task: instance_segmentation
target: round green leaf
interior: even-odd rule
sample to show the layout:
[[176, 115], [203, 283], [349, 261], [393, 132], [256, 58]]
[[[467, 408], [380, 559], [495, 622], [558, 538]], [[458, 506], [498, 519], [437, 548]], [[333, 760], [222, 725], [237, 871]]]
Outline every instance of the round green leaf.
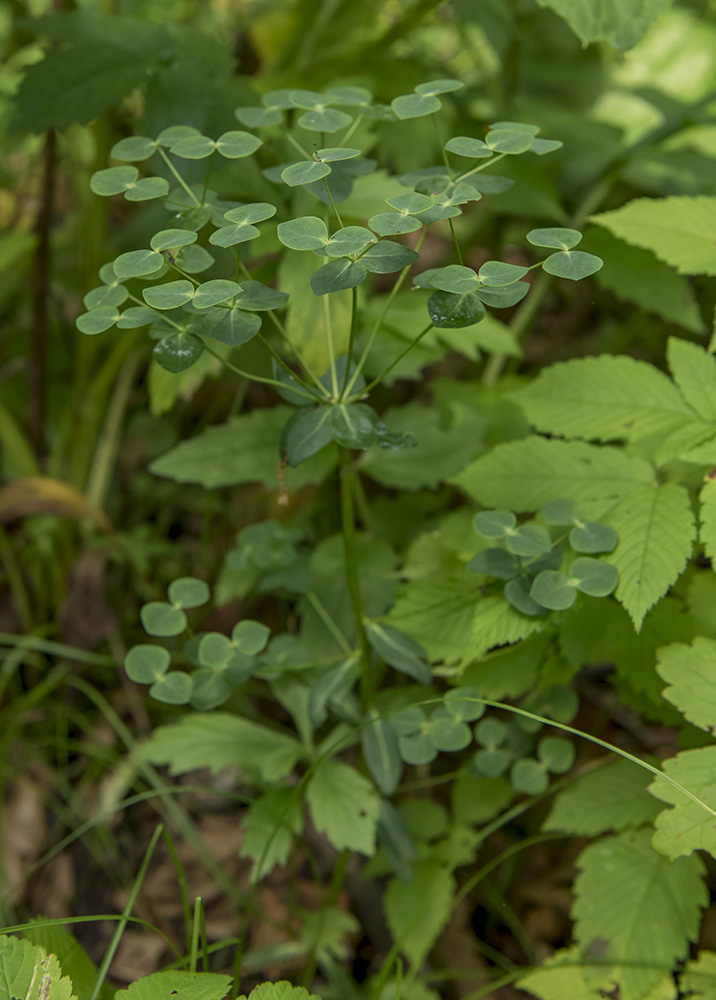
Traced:
[[319, 160], [327, 162], [341, 161], [354, 158], [361, 155], [361, 150], [356, 148], [348, 147], [329, 147], [319, 149], [316, 154]]
[[417, 765], [429, 763], [436, 758], [438, 752], [430, 736], [425, 733], [418, 733], [413, 735], [399, 737], [398, 745], [401, 758], [405, 763]]
[[193, 284], [186, 279], [182, 279], [158, 285], [152, 286], [142, 290], [142, 296], [149, 306], [158, 310], [169, 310], [180, 307], [193, 299], [195, 290]]
[[119, 166], [105, 169], [95, 172], [90, 179], [90, 189], [96, 194], [102, 196], [110, 196], [124, 192], [132, 184], [137, 180], [139, 173], [137, 168], [129, 166]]
[[226, 158], [241, 158], [252, 154], [263, 144], [262, 140], [250, 133], [238, 130], [224, 132], [215, 143], [217, 152]]
[[320, 161], [303, 161], [289, 165], [282, 170], [281, 175], [282, 180], [289, 186], [297, 186], [309, 184], [321, 179], [331, 173], [331, 168], [327, 163]]
[[556, 140], [549, 140], [535, 137], [529, 151], [541, 156], [559, 149], [563, 147], [563, 142]]
[[125, 200], [137, 202], [145, 201], [167, 196], [169, 192], [169, 185], [166, 179], [158, 177], [146, 177], [140, 179], [126, 189], [124, 193]]
[[514, 155], [520, 154], [530, 149], [534, 140], [534, 134], [514, 129], [498, 128], [488, 132], [485, 138], [486, 145], [495, 153], [502, 153]]
[[234, 113], [236, 118], [244, 125], [250, 128], [257, 128], [269, 126], [280, 125], [283, 121], [283, 115], [280, 109], [276, 108], [266, 108], [255, 106], [238, 107]]
[[116, 307], [112, 306], [103, 306], [91, 310], [79, 316], [76, 321], [77, 328], [83, 333], [87, 335], [95, 335], [105, 331], [111, 327], [119, 320], [121, 315]]
[[619, 579], [619, 573], [616, 567], [604, 561], [585, 557], [581, 557], [574, 560], [570, 570], [570, 576], [576, 587], [582, 593], [595, 597], [605, 597], [612, 593], [618, 585]]
[[411, 706], [395, 713], [389, 717], [390, 725], [399, 736], [406, 736], [413, 735], [420, 732], [425, 726], [427, 719], [425, 711], [420, 706]]
[[259, 622], [247, 619], [240, 622], [235, 626], [232, 632], [232, 642], [239, 652], [252, 655], [260, 653], [266, 645], [270, 637], [270, 628]]
[[250, 677], [256, 665], [256, 660], [254, 656], [235, 650], [227, 661], [224, 672], [227, 679], [234, 683], [243, 683]]
[[232, 224], [220, 228], [210, 235], [208, 242], [214, 245], [226, 248], [245, 242], [260, 236], [260, 230], [255, 226], [247, 224]]
[[425, 116], [440, 110], [442, 104], [437, 97], [431, 94], [423, 95], [416, 93], [396, 97], [391, 103], [391, 107], [396, 116], [402, 120]]
[[238, 283], [227, 279], [213, 279], [199, 285], [194, 295], [193, 303], [196, 309], [206, 309], [228, 300], [241, 293], [242, 289]]
[[507, 534], [506, 541], [506, 546], [509, 552], [524, 558], [537, 558], [549, 552], [552, 548], [552, 541], [547, 531], [539, 525], [531, 523], [521, 525]]
[[527, 233], [527, 241], [536, 246], [559, 249], [564, 251], [572, 249], [580, 243], [583, 237], [580, 232], [572, 229], [557, 227], [534, 229]]
[[357, 253], [369, 245], [377, 243], [375, 236], [370, 230], [360, 226], [349, 226], [335, 232], [325, 244], [325, 251], [329, 257], [342, 257]]
[[419, 255], [416, 251], [397, 242], [389, 240], [381, 240], [361, 255], [360, 262], [366, 269], [374, 273], [385, 274], [401, 270], [415, 261]]
[[437, 80], [421, 83], [414, 88], [415, 93], [422, 95], [432, 95], [450, 92], [460, 89], [464, 87], [464, 83], [456, 79], [442, 78]]
[[274, 310], [282, 308], [289, 299], [288, 293], [271, 288], [258, 281], [248, 279], [240, 282], [240, 297], [238, 303], [241, 309], [260, 311]]
[[544, 503], [541, 508], [540, 514], [548, 524], [555, 526], [570, 526], [575, 524], [575, 502], [570, 499], [555, 499]]
[[472, 159], [489, 157], [493, 155], [493, 151], [489, 148], [485, 142], [479, 139], [462, 136], [458, 136], [450, 139], [445, 146], [446, 150], [460, 156], [467, 157]]
[[185, 609], [198, 607], [207, 603], [210, 598], [210, 589], [204, 581], [191, 577], [182, 577], [172, 582], [168, 588], [168, 595], [170, 603], [175, 607]]
[[434, 288], [458, 295], [471, 293], [477, 290], [479, 284], [476, 272], [470, 268], [460, 265], [448, 265], [443, 267], [427, 269], [414, 277], [413, 282], [416, 286]]
[[480, 721], [474, 728], [475, 737], [482, 747], [491, 750], [497, 749], [505, 742], [508, 736], [508, 727], [503, 721], [492, 716], [488, 716]]
[[93, 289], [84, 296], [83, 302], [87, 310], [90, 310], [102, 307], [118, 307], [125, 301], [128, 296], [128, 291], [124, 286], [117, 283], [113, 285], [108, 285], [104, 284]]
[[290, 109], [295, 107], [291, 90], [286, 88], [282, 88], [268, 92], [262, 96], [261, 101], [263, 105], [269, 108], [277, 108], [285, 110]]
[[361, 106], [370, 104], [373, 96], [370, 91], [365, 88], [358, 86], [347, 85], [345, 86], [334, 86], [327, 89], [326, 94], [332, 102], [349, 106]]
[[127, 653], [124, 663], [125, 670], [130, 679], [137, 683], [151, 684], [166, 673], [171, 661], [170, 654], [164, 647], [146, 644], [140, 644], [132, 647]]
[[201, 135], [198, 129], [192, 126], [184, 125], [175, 125], [167, 128], [162, 131], [157, 138], [157, 143], [165, 147], [170, 147], [182, 139], [189, 137]]
[[333, 133], [349, 126], [353, 120], [351, 116], [344, 112], [334, 108], [325, 108], [321, 110], [309, 110], [298, 118], [297, 125], [305, 130]]
[[570, 770], [574, 762], [575, 756], [575, 749], [573, 743], [563, 737], [545, 737], [540, 740], [537, 749], [537, 754], [540, 761], [551, 773], [563, 774]]
[[481, 551], [474, 556], [467, 565], [467, 570], [474, 573], [487, 575], [499, 579], [507, 581], [517, 576], [520, 570], [520, 564], [516, 556], [501, 549], [495, 548], [490, 548]]
[[462, 686], [448, 690], [443, 699], [445, 708], [452, 716], [461, 721], [470, 722], [481, 718], [485, 710], [485, 705], [481, 703], [479, 693], [474, 687]]
[[576, 525], [570, 533], [569, 540], [572, 549], [581, 553], [605, 553], [612, 552], [618, 543], [619, 536], [616, 530], [609, 525], [601, 522], [584, 522]]
[[385, 200], [388, 205], [396, 210], [405, 214], [417, 214], [425, 211], [431, 208], [434, 204], [433, 198], [415, 191], [410, 193], [391, 197]]
[[224, 634], [216, 632], [210, 632], [203, 635], [199, 642], [197, 653], [199, 662], [201, 666], [215, 670], [223, 670], [234, 651], [231, 641]]
[[576, 586], [564, 572], [552, 570], [543, 570], [535, 578], [529, 593], [533, 599], [544, 607], [550, 610], [564, 610], [572, 606], [576, 599]]
[[209, 711], [224, 704], [231, 694], [231, 687], [225, 676], [210, 669], [203, 669], [195, 672], [191, 678], [192, 687], [190, 701], [192, 707], [198, 711]]
[[548, 788], [549, 782], [548, 773], [542, 764], [532, 759], [523, 759], [515, 762], [511, 768], [510, 779], [513, 789], [517, 792], [529, 795], [540, 795]]
[[213, 265], [215, 261], [211, 254], [203, 247], [195, 244], [181, 248], [175, 256], [175, 263], [184, 271], [190, 274], [197, 274], [205, 271]]
[[155, 682], [149, 690], [149, 695], [156, 700], [167, 704], [178, 705], [189, 704], [192, 690], [192, 679], [188, 674], [176, 671], [166, 674]]
[[354, 262], [347, 259], [336, 259], [323, 266], [313, 273], [310, 280], [311, 288], [317, 296], [354, 287], [361, 283], [367, 276], [367, 269], [359, 262]]
[[512, 511], [490, 510], [477, 512], [473, 519], [473, 527], [477, 533], [486, 538], [504, 538], [516, 527], [517, 521], [516, 515]]
[[159, 252], [185, 246], [194, 243], [198, 238], [196, 232], [190, 230], [174, 228], [160, 231], [153, 236], [150, 241], [150, 247], [155, 251]]
[[522, 278], [528, 272], [528, 268], [497, 261], [487, 261], [480, 269], [478, 273], [479, 278], [485, 285], [498, 287], [510, 285]]
[[564, 251], [550, 256], [543, 262], [543, 270], [553, 275], [571, 280], [580, 280], [600, 270], [603, 266], [603, 260], [595, 255], [580, 251]]
[[134, 277], [142, 277], [154, 273], [163, 267], [165, 262], [162, 255], [153, 250], [137, 250], [119, 255], [113, 262], [114, 273], [121, 281]]
[[202, 336], [207, 336], [233, 347], [238, 346], [251, 340], [260, 330], [262, 323], [261, 318], [253, 313], [244, 311], [235, 307], [230, 309], [222, 308], [211, 310], [194, 318], [190, 325], [191, 331], [195, 329], [193, 322], [197, 323], [196, 332]]
[[415, 217], [411, 215], [399, 212], [389, 212], [377, 214], [371, 217], [368, 222], [368, 227], [380, 236], [396, 235], [415, 231], [422, 226], [421, 221]]
[[531, 595], [532, 579], [521, 575], [508, 581], [503, 590], [504, 597], [512, 607], [524, 614], [531, 616], [543, 615], [546, 610], [545, 606], [535, 600]]
[[117, 327], [123, 329], [135, 329], [144, 326], [151, 325], [160, 319], [158, 313], [146, 306], [134, 306], [127, 309], [122, 313], [120, 318], [117, 322]]
[[315, 250], [322, 249], [329, 240], [329, 234], [325, 222], [319, 217], [303, 217], [280, 223], [277, 228], [277, 234], [280, 241], [286, 247], [296, 250]]
[[145, 630], [148, 634], [158, 636], [173, 636], [178, 635], [186, 628], [187, 620], [183, 611], [165, 602], [150, 602], [142, 607], [140, 611], [140, 619]]
[[130, 136], [115, 143], [110, 151], [111, 158], [127, 161], [140, 161], [145, 160], [152, 156], [156, 150], [158, 145], [158, 141], [147, 137], [139, 136]]
[[216, 148], [216, 143], [210, 138], [199, 133], [181, 138], [170, 146], [171, 153], [182, 158], [191, 159], [202, 159], [212, 155]]
[[154, 358], [160, 366], [175, 374], [184, 371], [193, 365], [203, 353], [204, 348], [200, 339], [190, 333], [184, 331], [174, 334], [170, 334], [162, 338], [155, 346], [152, 353]]
[[243, 225], [254, 224], [268, 219], [274, 216], [278, 209], [273, 205], [269, 203], [258, 202], [244, 205], [238, 207], [230, 210], [224, 214], [225, 221]]
[[472, 742], [472, 734], [470, 728], [462, 721], [443, 708], [437, 708], [430, 717], [428, 734], [435, 748], [440, 751], [455, 752], [464, 749]]
[[495, 778], [499, 777], [505, 773], [509, 767], [511, 760], [511, 756], [508, 751], [501, 749], [487, 750], [489, 749], [483, 749], [476, 752], [472, 758], [472, 765], [475, 771], [484, 778]]
[[292, 102], [292, 106], [309, 110], [323, 110], [325, 106], [332, 103], [332, 99], [324, 93], [307, 89], [294, 88], [290, 90], [290, 98]]
[[486, 315], [486, 310], [481, 300], [476, 294], [458, 295], [442, 291], [435, 291], [428, 300], [428, 313], [435, 327], [450, 329], [461, 328], [478, 324]]
[[487, 305], [494, 308], [508, 308], [520, 302], [526, 295], [530, 288], [529, 282], [518, 282], [512, 285], [494, 288], [482, 287], [477, 290], [478, 297]]

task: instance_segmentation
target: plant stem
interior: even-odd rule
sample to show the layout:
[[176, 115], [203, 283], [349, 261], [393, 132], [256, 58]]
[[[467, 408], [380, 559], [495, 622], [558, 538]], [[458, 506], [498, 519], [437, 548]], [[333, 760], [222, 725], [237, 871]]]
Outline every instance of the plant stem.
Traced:
[[358, 323], [358, 294], [357, 287], [352, 287], [352, 307], [351, 322], [345, 372], [341, 390], [340, 399], [344, 400], [350, 376], [350, 370], [353, 353], [354, 344]]
[[323, 177], [322, 180], [324, 186], [332, 208], [338, 222], [340, 228], [343, 228], [343, 223], [339, 212], [337, 208], [330, 190], [329, 186], [325, 177]]
[[[204, 348], [224, 365], [229, 370], [245, 379], [263, 383], [284, 389], [287, 387], [278, 380], [246, 372], [240, 369], [224, 358], [204, 341]], [[299, 388], [291, 387], [291, 391], [296, 394], [315, 401], [317, 397]]]
[[[546, 272], [542, 271], [531, 292], [519, 307], [509, 327], [517, 340], [521, 340], [530, 326], [546, 295], [551, 283], [551, 276]], [[483, 385], [491, 386], [495, 384], [499, 378], [506, 363], [508, 355], [503, 354], [493, 354], [489, 358], [485, 366], [482, 378]]]
[[33, 319], [30, 335], [30, 353], [28, 370], [29, 396], [29, 432], [37, 459], [43, 464], [46, 458], [46, 439], [45, 435], [47, 380], [46, 376], [48, 331], [48, 308], [50, 283], [51, 249], [50, 235], [52, 223], [55, 183], [56, 155], [56, 134], [54, 129], [49, 129], [45, 135], [42, 157], [42, 174], [39, 210], [34, 229], [37, 239], [32, 273]]
[[449, 218], [448, 221], [449, 226], [454, 245], [459, 262], [461, 266], [463, 263], [463, 258], [462, 254], [461, 249], [458, 242], [452, 218]]
[[430, 322], [406, 347], [390, 364], [382, 373], [371, 381], [366, 387], [364, 392], [368, 392], [384, 379], [386, 375], [390, 372], [408, 352], [414, 348], [417, 344], [433, 327], [433, 323]]
[[491, 157], [490, 159], [486, 160], [455, 178], [455, 184], [459, 183], [476, 173], [485, 169], [509, 155], [505, 153], [501, 153]]
[[361, 660], [361, 698], [364, 709], [369, 704], [372, 694], [372, 679], [370, 675], [370, 658], [360, 591], [353, 498], [353, 479], [355, 474], [350, 449], [339, 445], [340, 465], [340, 483], [342, 531], [346, 570], [346, 580], [355, 622], [356, 631]]
[[185, 181], [161, 146], [158, 146], [157, 149], [160, 155], [176, 179], [193, 201], [196, 207], [201, 207], [201, 204], [194, 193]]
[[329, 296], [325, 295], [323, 298], [326, 333], [329, 361], [329, 366], [331, 375], [332, 395], [334, 399], [338, 399], [338, 388], [332, 331]]

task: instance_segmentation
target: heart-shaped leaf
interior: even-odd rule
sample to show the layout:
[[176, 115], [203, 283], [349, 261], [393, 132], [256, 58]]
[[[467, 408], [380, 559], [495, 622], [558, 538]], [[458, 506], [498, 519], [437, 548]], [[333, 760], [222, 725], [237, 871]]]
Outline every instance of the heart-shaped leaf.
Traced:
[[365, 268], [372, 272], [381, 274], [392, 273], [410, 265], [419, 257], [418, 252], [399, 243], [389, 240], [381, 240], [361, 255], [360, 262]]
[[344, 112], [334, 108], [325, 108], [321, 110], [316, 109], [308, 111], [297, 119], [298, 126], [307, 130], [324, 132], [331, 134], [351, 125], [353, 120], [351, 116]]
[[522, 613], [531, 616], [545, 615], [546, 607], [531, 596], [532, 578], [521, 575], [508, 581], [503, 590], [504, 597], [511, 606]]
[[570, 574], [575, 583], [576, 588], [582, 593], [595, 597], [605, 597], [612, 593], [617, 587], [619, 580], [619, 573], [616, 567], [604, 561], [585, 557], [581, 557], [574, 560], [570, 570]]
[[360, 226], [348, 226], [335, 232], [324, 245], [327, 255], [331, 257], [342, 257], [357, 253], [372, 244], [376, 243], [376, 237], [370, 230]]
[[375, 215], [370, 218], [368, 224], [371, 229], [380, 236], [396, 235], [415, 231], [422, 226], [422, 222], [414, 216], [398, 212], [388, 212]]
[[167, 196], [169, 192], [169, 185], [166, 179], [158, 177], [146, 177], [138, 180], [127, 188], [124, 193], [125, 200], [138, 202], [145, 201]]
[[474, 138], [462, 136], [459, 136], [449, 139], [445, 146], [446, 150], [457, 155], [474, 159], [479, 158], [486, 158], [492, 156], [493, 152], [484, 141]]
[[576, 600], [577, 592], [576, 585], [567, 574], [560, 571], [550, 570], [543, 570], [535, 577], [530, 590], [530, 596], [537, 602], [549, 610], [564, 610], [572, 606]]
[[173, 671], [158, 679], [149, 690], [149, 695], [156, 700], [167, 704], [178, 705], [188, 704], [192, 693], [192, 679], [187, 673]]
[[425, 95], [433, 95], [450, 92], [463, 88], [466, 85], [461, 81], [450, 78], [443, 78], [432, 81], [424, 82], [417, 85], [414, 89], [416, 94]]
[[396, 116], [402, 120], [425, 116], [440, 110], [442, 104], [437, 97], [431, 94], [422, 94], [413, 93], [395, 98], [391, 103], [391, 108]]
[[209, 236], [209, 243], [225, 248], [230, 247], [255, 238], [260, 235], [260, 231], [256, 226], [245, 224], [233, 224], [219, 228]]
[[250, 128], [257, 128], [278, 125], [282, 123], [284, 117], [279, 108], [264, 108], [256, 106], [237, 107], [234, 113], [236, 118], [244, 125]]
[[145, 630], [148, 634], [158, 636], [174, 636], [183, 632], [187, 624], [186, 616], [183, 611], [165, 602], [151, 602], [140, 608], [140, 619]]
[[93, 309], [79, 316], [76, 321], [77, 330], [87, 335], [96, 335], [112, 327], [121, 317], [121, 314], [115, 306], [103, 306]]
[[230, 210], [224, 214], [224, 219], [228, 222], [235, 223], [241, 225], [254, 224], [268, 219], [274, 216], [278, 209], [273, 205], [269, 203], [259, 202], [240, 206]]
[[130, 679], [137, 683], [151, 684], [166, 673], [171, 661], [170, 653], [163, 647], [146, 644], [140, 644], [132, 647], [127, 653], [124, 663], [125, 670]]
[[468, 725], [442, 707], [435, 710], [430, 717], [428, 734], [436, 749], [440, 751], [454, 752], [464, 749], [472, 742], [472, 734]]
[[336, 259], [323, 266], [313, 273], [310, 280], [311, 288], [317, 296], [354, 287], [364, 281], [368, 272], [361, 262], [355, 262], [348, 259]]
[[525, 267], [519, 266], [497, 261], [487, 261], [480, 269], [478, 273], [479, 278], [485, 285], [497, 287], [510, 285], [522, 278], [529, 270]]
[[476, 752], [473, 756], [471, 761], [473, 769], [481, 776], [487, 778], [497, 778], [504, 774], [508, 769], [512, 759], [510, 753], [502, 749], [495, 749], [493, 750], [483, 749]]
[[130, 166], [108, 168], [95, 172], [90, 179], [90, 188], [95, 194], [106, 197], [122, 193], [136, 181], [139, 175], [138, 169]]
[[540, 740], [537, 749], [537, 755], [539, 760], [550, 772], [562, 774], [568, 772], [573, 765], [575, 757], [575, 749], [573, 743], [562, 737], [545, 737]]
[[196, 232], [190, 230], [174, 228], [160, 231], [153, 236], [150, 241], [150, 247], [157, 252], [168, 250], [185, 246], [194, 243], [198, 238]]
[[277, 230], [278, 238], [283, 245], [291, 249], [300, 250], [318, 250], [323, 248], [329, 240], [329, 234], [325, 223], [321, 218], [308, 216], [294, 219], [287, 222], [279, 223]]
[[193, 365], [203, 353], [204, 348], [200, 339], [189, 332], [183, 331], [174, 334], [170, 334], [162, 338], [155, 346], [152, 353], [154, 358], [160, 366], [175, 374], [185, 370]]
[[443, 698], [445, 709], [455, 718], [464, 722], [476, 721], [484, 715], [485, 705], [481, 702], [479, 693], [475, 688], [464, 686], [450, 689]]
[[149, 306], [157, 310], [170, 310], [179, 307], [194, 299], [195, 287], [189, 280], [182, 279], [143, 289], [142, 296]]
[[603, 266], [603, 260], [595, 255], [580, 251], [564, 251], [552, 255], [543, 262], [543, 270], [553, 275], [571, 280], [579, 280], [600, 270]]
[[154, 250], [137, 250], [121, 254], [113, 261], [113, 267], [116, 277], [122, 281], [134, 277], [140, 277], [152, 274], [161, 269], [165, 263], [163, 256]]
[[103, 284], [93, 289], [84, 296], [83, 303], [87, 310], [105, 307], [111, 307], [115, 308], [121, 305], [125, 301], [128, 296], [128, 292], [126, 288], [118, 282], [112, 285]]
[[539, 525], [530, 523], [521, 525], [507, 534], [506, 541], [506, 546], [509, 552], [524, 558], [537, 558], [549, 552], [552, 547], [552, 541], [547, 531]]
[[247, 619], [236, 624], [232, 632], [232, 642], [238, 651], [246, 654], [253, 655], [260, 653], [266, 645], [270, 637], [270, 629], [265, 625], [259, 622]]
[[432, 294], [428, 300], [428, 312], [433, 325], [438, 328], [454, 329], [475, 325], [485, 318], [486, 312], [484, 305], [477, 294], [458, 295], [443, 291], [437, 291]]
[[473, 519], [473, 527], [477, 533], [486, 538], [504, 538], [517, 526], [517, 517], [512, 511], [488, 510], [477, 512]]
[[198, 309], [207, 309], [220, 303], [226, 302], [242, 292], [242, 286], [236, 282], [225, 279], [213, 279], [199, 285], [194, 294], [193, 305]]
[[258, 137], [250, 133], [237, 130], [224, 132], [218, 139], [215, 144], [217, 152], [226, 158], [234, 159], [244, 157], [250, 155], [258, 149], [263, 143]]
[[573, 550], [582, 553], [605, 553], [612, 552], [618, 543], [619, 536], [616, 530], [609, 525], [601, 522], [584, 522], [576, 525], [569, 534], [569, 541]]
[[330, 165], [322, 161], [303, 161], [292, 164], [281, 171], [281, 177], [285, 184], [292, 187], [309, 184], [329, 175], [331, 171]]
[[205, 581], [192, 577], [183, 577], [175, 580], [168, 586], [168, 594], [169, 600], [174, 607], [186, 609], [202, 606], [210, 600], [210, 591]]
[[530, 759], [524, 759], [515, 762], [511, 768], [510, 779], [513, 789], [518, 792], [529, 795], [540, 795], [548, 788], [549, 782], [548, 774], [545, 768], [540, 762]]
[[282, 308], [289, 299], [289, 294], [271, 288], [261, 282], [247, 279], [240, 283], [240, 292], [238, 303], [241, 309], [253, 311], [268, 311]]
[[580, 243], [583, 237], [580, 232], [572, 229], [557, 227], [534, 229], [527, 233], [527, 241], [536, 246], [558, 249], [564, 251], [572, 249]]

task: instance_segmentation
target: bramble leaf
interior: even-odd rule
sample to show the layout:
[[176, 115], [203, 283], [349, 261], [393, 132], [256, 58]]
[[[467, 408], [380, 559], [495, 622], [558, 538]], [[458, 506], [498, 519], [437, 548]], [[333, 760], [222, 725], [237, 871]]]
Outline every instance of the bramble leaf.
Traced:
[[[653, 847], [672, 859], [691, 854], [697, 850], [705, 850], [716, 858], [716, 824], [713, 813], [687, 797], [677, 788], [661, 779], [655, 779], [649, 787], [651, 794], [660, 801], [668, 803], [674, 808], [664, 810], [656, 817]], [[708, 746], [682, 752], [662, 763], [662, 769], [669, 777], [678, 782], [699, 798], [710, 810], [716, 810], [716, 746]]]
[[336, 760], [323, 758], [315, 765], [306, 789], [306, 797], [316, 829], [325, 834], [337, 850], [349, 849], [371, 857], [375, 850], [375, 833], [379, 810], [379, 799], [371, 783], [353, 768]]

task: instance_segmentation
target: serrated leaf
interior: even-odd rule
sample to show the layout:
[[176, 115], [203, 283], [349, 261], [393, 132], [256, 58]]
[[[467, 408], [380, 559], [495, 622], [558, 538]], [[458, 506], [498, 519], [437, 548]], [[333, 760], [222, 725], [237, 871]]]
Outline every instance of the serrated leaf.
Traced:
[[395, 945], [406, 956], [413, 967], [419, 967], [449, 919], [453, 894], [455, 890], [455, 882], [448, 869], [435, 861], [419, 861], [415, 866], [412, 880], [408, 883], [395, 878], [391, 880], [383, 897], [386, 917]]
[[519, 989], [527, 991], [542, 1000], [599, 1000], [609, 991], [612, 986], [608, 969], [602, 970], [583, 964], [577, 947], [558, 951], [539, 967], [527, 973], [515, 982]]
[[223, 1000], [231, 986], [231, 976], [205, 972], [171, 971], [161, 971], [144, 976], [132, 984], [125, 990], [115, 992], [115, 1000], [156, 1000], [160, 997], [174, 997], [178, 1000]]
[[543, 824], [543, 829], [550, 831], [560, 831], [577, 836], [594, 836], [610, 831], [620, 831], [651, 823], [661, 809], [647, 791], [647, 786], [652, 779], [649, 771], [623, 759], [617, 759], [605, 766], [583, 775], [558, 793], [550, 812]]
[[650, 844], [652, 831], [645, 829], [604, 839], [586, 848], [578, 859], [580, 873], [574, 883], [576, 899], [572, 912], [576, 920], [575, 934], [583, 950], [606, 941], [608, 958], [614, 962], [614, 972], [624, 1000], [639, 1000], [660, 982], [666, 963], [670, 968], [675, 961], [686, 956], [690, 942], [696, 938], [700, 922], [700, 909], [707, 904], [706, 890], [702, 881], [703, 865], [698, 858], [681, 858], [673, 862], [654, 851]]
[[272, 728], [232, 714], [214, 712], [210, 716], [195, 714], [182, 716], [178, 722], [158, 727], [140, 750], [141, 758], [156, 764], [168, 765], [170, 775], [179, 775], [206, 767], [216, 771], [228, 766], [237, 767], [253, 781], [275, 782], [284, 777], [292, 770], [302, 753], [301, 744], [287, 732]]
[[392, 795], [398, 786], [403, 770], [403, 766], [398, 747], [398, 741], [394, 731], [387, 720], [374, 716], [366, 720], [361, 730], [361, 745], [364, 759], [372, 778], [380, 790], [386, 795]]
[[667, 346], [667, 357], [674, 380], [681, 392], [686, 403], [704, 420], [711, 423], [716, 422], [716, 360], [713, 355], [697, 344], [675, 337], [670, 337]]
[[256, 883], [269, 874], [276, 864], [285, 866], [294, 837], [300, 834], [303, 824], [301, 799], [294, 788], [280, 788], [267, 791], [251, 803], [242, 822], [243, 835], [238, 855], [249, 858], [254, 862], [251, 874], [251, 883]]
[[670, 686], [664, 690], [663, 696], [678, 708], [688, 721], [710, 733], [716, 731], [716, 640], [698, 635], [691, 645], [677, 642], [657, 650], [657, 672]]
[[[297, 987], [292, 985], [287, 981], [280, 981], [275, 983], [266, 982], [259, 985], [254, 988], [249, 995], [248, 1000], [320, 1000], [320, 998], [313, 994], [309, 994], [307, 990], [303, 987]], [[242, 995], [238, 1000], [247, 1000], [247, 997]]]
[[[656, 779], [648, 789], [655, 798], [674, 807], [660, 812], [655, 821], [654, 848], [671, 858], [689, 855], [696, 850], [704, 850], [716, 857], [716, 821], [713, 814], [698, 803], [688, 798], [677, 788], [662, 779]], [[662, 769], [670, 778], [679, 783], [700, 799], [712, 810], [716, 810], [716, 747], [708, 746], [693, 750], [682, 751], [675, 756], [662, 762]]]
[[713, 1000], [716, 995], [716, 954], [712, 951], [700, 951], [696, 960], [689, 961], [686, 966], [679, 980], [679, 990], [682, 995], [697, 996], [709, 1000]]
[[660, 486], [638, 485], [617, 504], [610, 514], [610, 522], [619, 535], [620, 542], [608, 560], [618, 569], [620, 579], [615, 595], [629, 613], [636, 629], [640, 628], [646, 613], [677, 579], [691, 556], [695, 534], [695, 525], [688, 494], [685, 488], [672, 482]]
[[650, 436], [662, 436], [693, 420], [693, 414], [674, 384], [653, 365], [624, 356], [601, 355], [593, 358], [578, 359], [552, 365], [542, 371], [535, 380], [512, 395], [524, 410], [531, 424], [542, 431], [572, 438], [583, 438], [607, 441], [622, 438], [635, 441]]
[[[459, 475], [450, 480], [475, 500], [488, 507], [508, 508], [517, 511], [534, 511], [547, 501], [571, 497], [577, 502], [625, 496], [641, 485], [647, 486], [653, 482], [654, 474], [652, 466], [644, 460], [627, 455], [618, 449], [528, 436], [521, 440], [497, 445], [489, 453], [473, 462]], [[610, 522], [618, 530], [616, 522], [610, 517]]]
[[463, 663], [467, 664], [474, 659], [479, 659], [489, 650], [497, 646], [506, 645], [516, 642], [544, 628], [544, 623], [542, 619], [525, 615], [516, 610], [503, 597], [491, 596], [482, 599], [477, 605], [472, 621], [472, 634], [470, 642], [463, 652]]
[[27, 940], [0, 935], [0, 999], [5, 1000], [14, 1000], [18, 998], [25, 1000], [76, 1000], [73, 994], [73, 985], [69, 977], [63, 976], [58, 958], [52, 954], [46, 954], [45, 950]]
[[680, 274], [716, 274], [716, 246], [712, 236], [716, 223], [716, 198], [707, 196], [674, 196], [658, 199], [640, 198], [627, 203], [622, 208], [591, 217], [590, 221], [597, 223], [625, 241], [650, 250], [659, 258], [677, 269]]
[[585, 46], [602, 39], [622, 51], [633, 47], [639, 40], [652, 22], [671, 6], [672, 0], [621, 0], [617, 5], [610, 0], [538, 0], [540, 6], [550, 8], [566, 21]]
[[371, 857], [375, 850], [375, 830], [379, 812], [379, 800], [372, 784], [352, 767], [333, 759], [322, 759], [316, 764], [308, 781], [306, 798], [316, 830], [325, 834], [337, 850], [349, 849]]

